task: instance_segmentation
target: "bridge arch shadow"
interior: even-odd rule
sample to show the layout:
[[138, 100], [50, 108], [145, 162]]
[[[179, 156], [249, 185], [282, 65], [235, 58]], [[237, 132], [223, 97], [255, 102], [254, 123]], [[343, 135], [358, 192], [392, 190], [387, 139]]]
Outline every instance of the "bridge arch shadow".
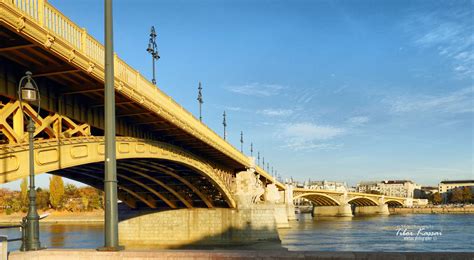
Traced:
[[[203, 173], [191, 167], [184, 164], [162, 159], [140, 158], [124, 159], [117, 160], [117, 181], [119, 199], [131, 208], [169, 209], [186, 208], [211, 208], [215, 207], [224, 208], [228, 208], [232, 205], [223, 194], [221, 190]], [[62, 169], [50, 172], [52, 174], [59, 175], [94, 187], [103, 191], [104, 183], [104, 162], [96, 162]]]
[[295, 200], [299, 198], [303, 198], [308, 200], [314, 204], [312, 205], [319, 206], [339, 206], [340, 204], [337, 200], [325, 194], [319, 193], [311, 192], [309, 193], [305, 193], [298, 195], [293, 198], [293, 200]]
[[375, 200], [371, 198], [365, 197], [354, 197], [347, 201], [350, 204], [356, 206], [376, 206], [380, 204]]
[[[185, 208], [235, 208], [235, 202], [231, 195], [230, 188], [233, 175], [231, 171], [207, 161], [180, 148], [169, 144], [148, 140], [125, 137], [116, 137], [117, 153], [117, 175], [119, 199], [132, 208], [170, 209]], [[61, 176], [87, 184], [103, 191], [104, 167], [104, 137], [74, 137], [61, 140], [49, 140], [35, 143], [35, 167], [36, 173], [48, 173]], [[22, 164], [13, 165], [13, 170], [3, 172], [4, 182], [22, 178], [28, 175], [28, 165]], [[15, 151], [7, 151], [11, 161], [22, 161], [28, 159], [28, 152], [27, 145], [20, 145]]]

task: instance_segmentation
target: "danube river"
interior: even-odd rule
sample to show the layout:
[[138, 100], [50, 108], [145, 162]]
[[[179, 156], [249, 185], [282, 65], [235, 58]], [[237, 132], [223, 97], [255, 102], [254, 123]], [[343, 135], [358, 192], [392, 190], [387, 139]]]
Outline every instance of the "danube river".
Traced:
[[[470, 214], [446, 214], [442, 215], [428, 214], [424, 215], [420, 214], [365, 217], [343, 218], [313, 219], [309, 214], [301, 214], [298, 221], [292, 222], [289, 229], [280, 230], [281, 245], [266, 243], [259, 243], [247, 249], [277, 249], [297, 251], [309, 250], [324, 251], [469, 251], [474, 252], [474, 233], [472, 229], [474, 225], [474, 216]], [[103, 230], [102, 225], [94, 224], [41, 224], [41, 239], [42, 245], [51, 248], [96, 248], [103, 245]], [[19, 236], [18, 230], [0, 230], [0, 235], [8, 235], [10, 239]], [[18, 242], [9, 243], [9, 250], [17, 250], [19, 246]], [[245, 247], [239, 246], [234, 249], [245, 249]], [[226, 247], [227, 250], [234, 247]]]

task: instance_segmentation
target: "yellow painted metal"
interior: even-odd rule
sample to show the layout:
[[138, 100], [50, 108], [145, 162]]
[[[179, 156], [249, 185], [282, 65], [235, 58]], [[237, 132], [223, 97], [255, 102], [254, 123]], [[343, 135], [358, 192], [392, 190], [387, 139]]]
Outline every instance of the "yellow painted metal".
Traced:
[[125, 170], [133, 173], [143, 177], [159, 185], [164, 188], [169, 192], [171, 193], [181, 201], [186, 207], [190, 208], [194, 207], [188, 201], [177, 192], [168, 185], [167, 185], [156, 178], [153, 177], [138, 170], [134, 170], [130, 168], [121, 166], [118, 166], [118, 169], [125, 169]]
[[[54, 171], [87, 164], [104, 161], [104, 141], [103, 137], [86, 136], [79, 136], [60, 139], [53, 139], [39, 140], [35, 142], [35, 173], [37, 174]], [[197, 157], [180, 148], [164, 143], [148, 140], [124, 137], [117, 137], [117, 160], [138, 158], [161, 159], [175, 162], [196, 170], [210, 180], [223, 195], [230, 207], [235, 207], [235, 202], [232, 197], [230, 188], [224, 180], [217, 173], [218, 170], [213, 167], [211, 163], [202, 158]], [[21, 162], [27, 161], [28, 155], [28, 143], [1, 145], [0, 154], [0, 184], [16, 180], [28, 175], [28, 166]], [[206, 196], [196, 187], [178, 175], [171, 172], [165, 174], [172, 174], [182, 182], [191, 187], [206, 203], [211, 208], [212, 204]], [[159, 168], [159, 165], [149, 163], [155, 167]]]
[[[100, 81], [104, 81], [104, 46], [87, 33], [85, 29], [78, 26], [45, 0], [31, 0], [31, 6], [26, 5], [26, 0], [16, 0], [12, 2], [4, 0], [0, 2], [0, 22], [15, 30], [33, 42], [43, 46], [55, 55], [63, 58], [76, 67], [81, 69]], [[155, 114], [160, 116], [191, 135], [221, 152], [224, 156], [229, 157], [247, 168], [251, 166], [249, 158], [234, 147], [197, 119], [180, 105], [141, 75], [138, 71], [132, 68], [116, 56], [114, 60], [115, 74], [115, 87], [117, 91]], [[276, 183], [280, 190], [285, 190], [284, 185], [274, 180], [263, 168], [256, 167], [257, 174], [267, 179], [267, 183]], [[15, 139], [15, 135], [8, 138]]]
[[299, 188], [293, 188], [293, 199], [302, 198], [307, 198], [313, 195], [318, 196], [325, 196], [332, 199], [339, 204], [339, 197], [347, 195], [346, 202], [353, 202], [357, 204], [368, 206], [375, 205], [379, 205], [382, 199], [384, 203], [393, 202], [403, 206], [407, 198], [402, 197], [398, 197], [388, 196], [376, 194], [360, 193], [356, 192], [344, 192], [329, 190], [319, 190]]

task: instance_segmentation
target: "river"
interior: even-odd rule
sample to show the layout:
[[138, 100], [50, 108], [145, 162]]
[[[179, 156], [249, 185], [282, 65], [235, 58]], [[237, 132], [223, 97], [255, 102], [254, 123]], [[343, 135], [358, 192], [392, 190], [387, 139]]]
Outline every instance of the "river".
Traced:
[[[308, 213], [298, 215], [299, 221], [291, 222], [291, 228], [279, 230], [282, 248], [294, 251], [312, 250], [321, 251], [469, 251], [474, 252], [474, 234], [473, 230], [474, 224], [474, 214], [417, 214], [365, 217], [341, 218], [312, 219]], [[41, 224], [40, 238], [42, 245], [51, 248], [96, 248], [103, 245], [103, 226], [99, 224]], [[6, 235], [10, 238], [18, 237], [20, 232], [16, 229], [0, 230], [0, 235]], [[10, 242], [9, 250], [18, 250], [20, 242]], [[271, 245], [262, 243], [261, 248], [268, 249], [279, 245]], [[255, 245], [250, 249], [256, 249]], [[243, 247], [234, 247], [240, 249]]]

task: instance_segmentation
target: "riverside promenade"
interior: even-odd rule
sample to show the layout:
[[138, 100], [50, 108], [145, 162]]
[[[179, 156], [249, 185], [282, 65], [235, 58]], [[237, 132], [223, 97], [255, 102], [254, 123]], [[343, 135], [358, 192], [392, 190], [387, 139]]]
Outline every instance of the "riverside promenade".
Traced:
[[392, 252], [388, 253], [378, 252], [332, 252], [302, 251], [298, 252], [292, 251], [258, 250], [260, 251], [234, 250], [155, 250], [151, 251], [147, 250], [139, 251], [101, 252], [92, 249], [72, 250], [46, 249], [48, 250], [23, 252], [12, 252], [8, 257], [9, 260], [27, 260], [31, 259], [38, 260], [77, 260], [84, 259], [105, 260], [160, 259], [305, 259], [332, 260], [336, 259], [357, 260], [374, 260], [381, 259], [390, 260], [431, 259], [458, 259], [463, 260], [470, 259], [474, 259], [474, 253], [451, 253], [447, 252], [425, 253]]

